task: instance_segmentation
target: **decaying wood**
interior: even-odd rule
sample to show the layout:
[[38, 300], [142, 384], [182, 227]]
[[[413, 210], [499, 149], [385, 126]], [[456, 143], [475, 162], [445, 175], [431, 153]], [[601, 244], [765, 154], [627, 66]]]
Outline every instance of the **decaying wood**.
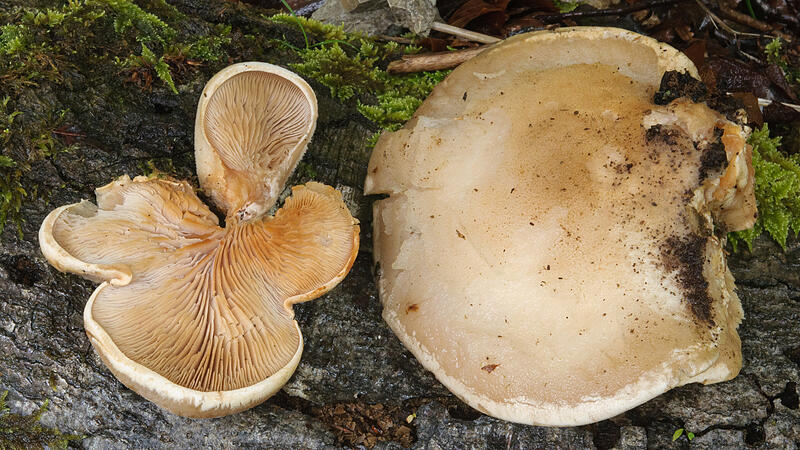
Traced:
[[775, 30], [775, 27], [752, 17], [748, 15], [724, 6], [720, 6], [720, 11], [722, 15], [731, 20], [757, 30], [773, 34], [791, 43], [792, 39], [790, 35]]
[[735, 37], [767, 38], [771, 37], [763, 34], [742, 32], [734, 29], [718, 16], [701, 0], [695, 0], [695, 2], [704, 12], [710, 19], [715, 28], [720, 28], [731, 35]]
[[387, 68], [388, 73], [411, 73], [425, 71], [441, 70], [455, 67], [472, 58], [484, 50], [488, 46], [483, 46], [469, 49], [454, 51], [430, 53], [418, 55], [404, 55], [401, 60], [397, 60], [390, 63]]

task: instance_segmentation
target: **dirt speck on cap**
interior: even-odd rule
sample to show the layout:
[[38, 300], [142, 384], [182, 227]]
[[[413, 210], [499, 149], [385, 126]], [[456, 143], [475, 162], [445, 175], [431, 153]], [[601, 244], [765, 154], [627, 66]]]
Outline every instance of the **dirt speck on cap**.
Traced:
[[662, 246], [661, 255], [662, 262], [667, 270], [678, 271], [677, 279], [689, 308], [695, 317], [711, 326], [715, 325], [711, 315], [712, 299], [708, 293], [708, 283], [703, 275], [704, 255], [704, 248], [706, 244], [706, 239], [696, 234], [691, 234], [682, 238], [674, 236], [667, 238]]

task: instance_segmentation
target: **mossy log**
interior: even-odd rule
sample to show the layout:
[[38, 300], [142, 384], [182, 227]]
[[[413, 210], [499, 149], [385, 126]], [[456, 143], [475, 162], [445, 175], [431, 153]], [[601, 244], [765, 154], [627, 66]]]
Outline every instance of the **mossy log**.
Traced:
[[[361, 221], [363, 249], [349, 277], [325, 298], [296, 308], [307, 344], [299, 369], [280, 394], [254, 409], [215, 421], [184, 419], [165, 412], [121, 385], [97, 358], [83, 331], [82, 310], [94, 284], [51, 268], [40, 254], [36, 234], [43, 217], [56, 206], [92, 198], [94, 189], [123, 174], [136, 175], [158, 171], [196, 183], [193, 155], [193, 122], [198, 97], [208, 77], [229, 63], [256, 59], [281, 65], [306, 64], [306, 71], [336, 75], [336, 68], [319, 65], [334, 58], [304, 59], [331, 30], [311, 30], [309, 41], [292, 21], [268, 19], [274, 13], [241, 3], [206, 0], [77, 0], [72, 2], [8, 0], [0, 8], [0, 48], [0, 199], [6, 230], [0, 237], [0, 392], [9, 391], [4, 401], [10, 412], [0, 411], [0, 447], [12, 446], [24, 430], [12, 430], [12, 423], [59, 431], [28, 445], [66, 445], [65, 434], [83, 438], [70, 444], [91, 447], [165, 448], [251, 446], [274, 448], [323, 448], [354, 445], [371, 445], [455, 448], [616, 447], [635, 448], [668, 446], [679, 427], [695, 433], [691, 446], [710, 448], [729, 446], [789, 446], [800, 440], [797, 384], [800, 380], [800, 244], [790, 239], [786, 253], [765, 238], [757, 240], [753, 250], [730, 257], [747, 317], [740, 329], [746, 363], [741, 376], [730, 382], [706, 387], [695, 385], [677, 389], [619, 417], [592, 426], [552, 429], [505, 423], [470, 410], [451, 395], [406, 351], [381, 320], [370, 255], [371, 201], [361, 193], [373, 134], [402, 122], [443, 73], [388, 80], [381, 71], [398, 48], [362, 48], [358, 37], [334, 36], [340, 49], [358, 53], [380, 72], [349, 73], [350, 78], [309, 78], [321, 102], [318, 127], [309, 149], [290, 185], [313, 179], [341, 188], [354, 215]], [[16, 419], [41, 413], [40, 422]], [[686, 433], [676, 443], [688, 446]]]

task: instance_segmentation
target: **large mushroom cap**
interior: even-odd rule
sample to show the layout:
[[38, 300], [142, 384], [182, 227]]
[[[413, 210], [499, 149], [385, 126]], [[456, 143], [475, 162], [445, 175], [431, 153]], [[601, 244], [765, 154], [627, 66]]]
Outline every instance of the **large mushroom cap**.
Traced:
[[[84, 323], [89, 339], [105, 364], [128, 387], [174, 414], [192, 417], [217, 417], [252, 407], [275, 393], [292, 376], [304, 347], [291, 305], [319, 297], [341, 281], [350, 269], [358, 251], [359, 227], [343, 202], [340, 192], [314, 181], [295, 188], [274, 216], [265, 215], [277, 194], [305, 148], [314, 124], [316, 105], [312, 92], [300, 89], [301, 97], [286, 111], [284, 99], [275, 99], [296, 88], [299, 78], [293, 75], [288, 84], [276, 78], [285, 75], [273, 66], [247, 62], [246, 71], [233, 73], [229, 81], [211, 80], [222, 85], [202, 113], [220, 127], [212, 133], [212, 147], [198, 146], [198, 166], [208, 164], [224, 173], [225, 179], [210, 171], [203, 180], [212, 197], [228, 211], [225, 229], [186, 182], [125, 176], [96, 190], [97, 205], [85, 201], [55, 209], [44, 221], [38, 234], [43, 255], [57, 268], [101, 283], [85, 306]], [[239, 90], [243, 82], [249, 91], [225, 97], [224, 89]]]
[[576, 425], [602, 420], [633, 407], [673, 387], [695, 381], [710, 383], [735, 377], [741, 365], [740, 343], [735, 330], [743, 314], [722, 251], [723, 229], [745, 228], [754, 218], [752, 177], [742, 129], [701, 104], [678, 100], [663, 108], [651, 100], [665, 71], [697, 72], [688, 59], [672, 48], [632, 32], [605, 28], [573, 28], [517, 36], [489, 49], [458, 68], [436, 88], [404, 129], [381, 136], [370, 161], [365, 192], [390, 195], [374, 204], [374, 254], [380, 273], [379, 288], [384, 318], [408, 349], [454, 393], [474, 408], [493, 416], [527, 424]]

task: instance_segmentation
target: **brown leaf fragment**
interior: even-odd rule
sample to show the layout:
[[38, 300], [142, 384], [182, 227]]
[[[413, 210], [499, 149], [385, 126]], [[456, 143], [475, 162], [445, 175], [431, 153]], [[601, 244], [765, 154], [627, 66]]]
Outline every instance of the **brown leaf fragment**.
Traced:
[[504, 12], [510, 0], [469, 0], [455, 11], [448, 21], [448, 24], [459, 27], [463, 27], [475, 19], [490, 13]]
[[706, 49], [706, 39], [694, 39], [689, 42], [688, 48], [687, 46], [683, 51], [692, 61], [696, 67], [702, 67], [705, 61]]
[[764, 72], [771, 82], [776, 86], [790, 99], [795, 102], [798, 101], [797, 95], [789, 84], [783, 69], [775, 64], [770, 64], [765, 68]]
[[500, 366], [500, 364], [489, 364], [482, 367], [481, 366], [481, 370], [483, 370], [487, 372], [488, 373], [492, 373], [496, 368]]
[[791, 108], [776, 102], [774, 102], [764, 107], [763, 111], [764, 121], [771, 123], [781, 123], [785, 124], [800, 121], [800, 113]]
[[763, 116], [758, 104], [758, 99], [752, 93], [745, 92], [741, 93], [733, 93], [731, 96], [741, 101], [745, 109], [749, 123], [759, 127], [763, 126]]
[[706, 64], [707, 69], [713, 72], [716, 90], [723, 92], [751, 92], [761, 98], [776, 99], [776, 95], [771, 88], [771, 81], [762, 73], [750, 67], [745, 63], [733, 59], [717, 57], [707, 59]]

